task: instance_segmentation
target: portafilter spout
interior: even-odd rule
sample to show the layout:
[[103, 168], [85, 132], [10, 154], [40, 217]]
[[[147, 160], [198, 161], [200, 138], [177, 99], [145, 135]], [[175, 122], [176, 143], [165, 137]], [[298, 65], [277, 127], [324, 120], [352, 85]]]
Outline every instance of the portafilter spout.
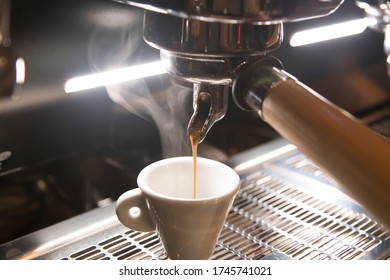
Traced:
[[226, 113], [228, 106], [228, 101], [229, 87], [226, 85], [220, 85], [206, 84], [202, 83], [200, 84], [194, 84], [194, 88], [193, 101], [194, 112], [189, 122], [187, 129], [188, 135], [199, 135], [198, 143], [201, 143], [205, 138], [208, 132], [212, 128], [213, 124], [223, 118]]

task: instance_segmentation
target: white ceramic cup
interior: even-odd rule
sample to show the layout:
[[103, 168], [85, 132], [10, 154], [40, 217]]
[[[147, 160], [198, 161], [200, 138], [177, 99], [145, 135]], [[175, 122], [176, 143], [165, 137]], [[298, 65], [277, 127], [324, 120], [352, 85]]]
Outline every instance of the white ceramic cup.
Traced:
[[240, 179], [236, 172], [226, 165], [216, 161], [199, 157], [197, 159], [197, 197], [193, 199], [193, 157], [177, 157], [165, 159], [152, 163], [141, 171], [137, 179], [138, 188], [130, 190], [121, 195], [117, 201], [116, 208], [117, 215], [122, 224], [131, 229], [145, 232], [157, 230], [167, 255], [171, 259], [207, 259], [211, 257], [229, 211], [240, 186]]

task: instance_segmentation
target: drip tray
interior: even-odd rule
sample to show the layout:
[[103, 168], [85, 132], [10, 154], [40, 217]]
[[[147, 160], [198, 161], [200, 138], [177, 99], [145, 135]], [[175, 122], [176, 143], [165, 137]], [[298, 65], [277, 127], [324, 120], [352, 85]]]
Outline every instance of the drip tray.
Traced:
[[[293, 146], [282, 140], [281, 138], [231, 158], [228, 163], [240, 174], [242, 186], [228, 217], [213, 255], [212, 259], [345, 259], [388, 259], [390, 255], [390, 232], [366, 214], [356, 202], [342, 192], [331, 178]], [[159, 239], [156, 233], [144, 233], [128, 230], [120, 224], [115, 215], [115, 204], [103, 208], [99, 208], [0, 246], [0, 259], [7, 259], [139, 259], [167, 259]]]

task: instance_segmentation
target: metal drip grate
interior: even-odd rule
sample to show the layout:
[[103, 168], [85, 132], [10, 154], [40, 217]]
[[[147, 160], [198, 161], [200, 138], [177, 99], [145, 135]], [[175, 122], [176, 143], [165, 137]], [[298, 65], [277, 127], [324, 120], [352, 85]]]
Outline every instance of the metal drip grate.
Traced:
[[303, 154], [298, 152], [285, 159], [277, 161], [273, 164], [278, 165], [288, 170], [292, 170], [293, 172], [303, 174], [303, 175], [320, 181], [324, 183], [332, 185], [338, 184], [325, 172], [312, 161]]
[[294, 259], [355, 259], [369, 251], [390, 237], [390, 233], [383, 230], [382, 226], [372, 220], [363, 214], [356, 213], [340, 206], [315, 198], [301, 191], [294, 186], [264, 173], [255, 173], [245, 179], [241, 188], [240, 195], [236, 201], [232, 211], [227, 220], [227, 226], [244, 237], [271, 251], [280, 252]]
[[114, 236], [99, 243], [95, 246], [92, 246], [72, 254], [67, 258], [63, 258], [63, 260], [69, 259], [74, 260], [106, 260], [110, 259], [127, 260], [139, 260], [162, 259], [166, 259], [162, 245], [156, 233], [152, 232], [148, 233], [134, 232], [136, 231], [129, 230], [123, 234]]
[[[316, 198], [301, 191], [292, 184], [287, 183], [280, 179], [264, 172], [256, 172], [242, 179], [242, 187], [229, 214], [212, 259], [262, 259], [276, 252], [293, 259], [357, 259], [377, 246], [390, 237], [390, 233], [383, 230], [382, 226], [363, 214], [354, 212], [348, 209]], [[157, 234], [135, 232], [130, 230], [121, 235], [117, 235], [92, 246], [72, 254], [68, 259], [166, 259], [163, 249]]]

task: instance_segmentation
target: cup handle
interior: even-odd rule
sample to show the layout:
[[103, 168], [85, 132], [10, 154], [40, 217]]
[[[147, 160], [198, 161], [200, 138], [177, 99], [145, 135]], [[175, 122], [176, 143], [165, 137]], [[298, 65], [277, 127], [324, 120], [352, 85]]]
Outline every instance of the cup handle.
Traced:
[[142, 192], [139, 188], [135, 188], [124, 193], [119, 197], [116, 203], [116, 213], [119, 220], [123, 225], [129, 228], [137, 231], [146, 232], [154, 231], [155, 229], [154, 223], [149, 215], [145, 200], [142, 194]]

